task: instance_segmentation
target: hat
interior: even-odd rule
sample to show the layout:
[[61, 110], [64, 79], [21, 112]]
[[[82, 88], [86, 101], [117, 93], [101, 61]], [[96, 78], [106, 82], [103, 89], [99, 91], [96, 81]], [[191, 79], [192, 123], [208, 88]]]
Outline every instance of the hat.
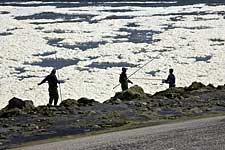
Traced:
[[124, 70], [124, 71], [128, 69], [124, 67], [123, 66], [122, 71]]

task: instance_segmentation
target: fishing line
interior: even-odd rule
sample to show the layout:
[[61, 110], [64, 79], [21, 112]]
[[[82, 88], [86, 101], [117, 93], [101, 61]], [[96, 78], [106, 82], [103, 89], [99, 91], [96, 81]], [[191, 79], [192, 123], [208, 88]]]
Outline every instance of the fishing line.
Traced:
[[[128, 76], [127, 80], [132, 76], [137, 73], [137, 72], [143, 68], [147, 65], [154, 60], [161, 54], [162, 54], [162, 52], [160, 53], [154, 57], [146, 63], [140, 67], [130, 75]], [[112, 88], [114, 89], [120, 85], [120, 83], [115, 86]]]

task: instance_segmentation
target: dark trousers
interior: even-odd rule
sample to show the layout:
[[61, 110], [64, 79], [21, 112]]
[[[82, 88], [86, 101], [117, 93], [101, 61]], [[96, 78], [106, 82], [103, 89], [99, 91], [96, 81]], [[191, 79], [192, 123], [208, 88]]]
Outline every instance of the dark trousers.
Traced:
[[58, 93], [53, 93], [55, 94], [49, 93], [49, 104], [52, 105], [54, 99], [54, 104], [56, 107], [59, 97]]
[[54, 106], [56, 106], [59, 98], [58, 92], [57, 88], [53, 88], [55, 89], [49, 89], [49, 103], [51, 106], [54, 100]]
[[122, 91], [124, 91], [128, 89], [128, 82], [123, 82], [125, 83], [121, 83], [121, 87]]
[[175, 87], [175, 84], [169, 84], [169, 88]]

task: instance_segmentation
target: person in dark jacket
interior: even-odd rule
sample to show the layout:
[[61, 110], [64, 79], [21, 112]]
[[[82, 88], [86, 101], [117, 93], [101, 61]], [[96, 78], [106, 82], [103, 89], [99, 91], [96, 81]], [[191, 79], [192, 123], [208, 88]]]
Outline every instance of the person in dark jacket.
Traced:
[[128, 79], [126, 73], [127, 68], [122, 68], [122, 73], [120, 75], [119, 81], [121, 84], [122, 91], [124, 91], [128, 89], [128, 83], [134, 84], [133, 83], [133, 82]]
[[51, 106], [53, 102], [54, 99], [54, 106], [56, 106], [59, 98], [58, 92], [57, 87], [58, 89], [58, 85], [56, 85], [60, 83], [57, 78], [56, 75], [56, 71], [54, 68], [49, 75], [39, 83], [37, 84], [40, 85], [46, 82], [47, 81], [49, 86], [48, 90], [49, 92], [49, 101], [48, 106]]
[[168, 83], [169, 84], [169, 88], [174, 87], [176, 86], [175, 82], [176, 80], [175, 75], [173, 73], [173, 69], [169, 69], [169, 74], [167, 78], [168, 79], [161, 81], [164, 83]]

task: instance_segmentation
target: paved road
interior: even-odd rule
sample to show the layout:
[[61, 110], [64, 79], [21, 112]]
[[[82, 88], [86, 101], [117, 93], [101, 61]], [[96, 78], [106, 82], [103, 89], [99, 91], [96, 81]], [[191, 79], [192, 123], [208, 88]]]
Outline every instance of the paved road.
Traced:
[[64, 141], [33, 146], [32, 147], [22, 148], [16, 150], [225, 150], [225, 116], [223, 117], [219, 117], [204, 119], [189, 121], [181, 123], [162, 125], [152, 127], [148, 127], [136, 129], [125, 131], [117, 132], [94, 136], [86, 137], [78, 139]]

